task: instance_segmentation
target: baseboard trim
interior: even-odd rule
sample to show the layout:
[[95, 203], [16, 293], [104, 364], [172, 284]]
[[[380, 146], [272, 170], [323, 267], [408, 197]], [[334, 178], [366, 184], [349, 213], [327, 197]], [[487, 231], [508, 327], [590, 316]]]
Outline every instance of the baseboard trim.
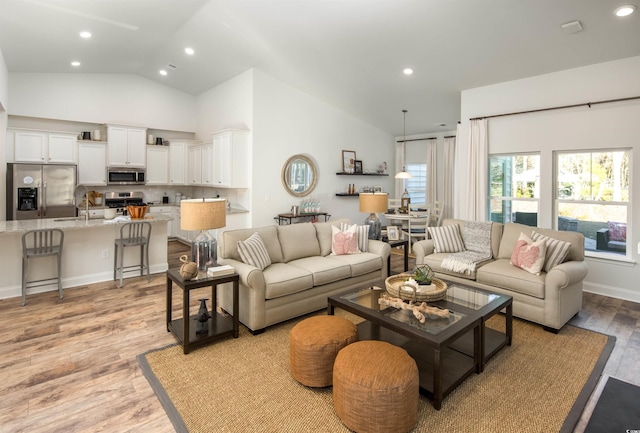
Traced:
[[640, 292], [627, 289], [619, 287], [615, 287], [610, 285], [606, 285], [584, 281], [583, 284], [583, 291], [586, 292], [610, 297], [634, 302], [640, 303]]

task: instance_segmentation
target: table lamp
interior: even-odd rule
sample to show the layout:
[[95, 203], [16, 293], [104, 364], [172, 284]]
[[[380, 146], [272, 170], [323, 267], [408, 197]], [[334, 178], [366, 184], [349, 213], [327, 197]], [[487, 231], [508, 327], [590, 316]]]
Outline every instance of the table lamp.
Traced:
[[383, 213], [387, 211], [388, 207], [388, 193], [360, 193], [359, 198], [359, 212], [369, 212], [370, 214], [366, 219], [364, 223], [369, 226], [369, 233], [368, 238], [379, 240], [381, 236], [381, 224], [380, 220], [375, 213]]
[[191, 258], [197, 265], [199, 271], [206, 271], [207, 267], [217, 266], [217, 240], [209, 234], [206, 230], [222, 228], [226, 225], [226, 199], [203, 199], [182, 200], [180, 203], [180, 225], [182, 230], [199, 230], [201, 231], [192, 242], [191, 247]]

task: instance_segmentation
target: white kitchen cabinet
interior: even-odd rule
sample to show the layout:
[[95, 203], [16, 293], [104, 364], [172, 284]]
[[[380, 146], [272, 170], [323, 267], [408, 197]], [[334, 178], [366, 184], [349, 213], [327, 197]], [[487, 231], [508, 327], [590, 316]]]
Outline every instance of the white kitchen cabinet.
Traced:
[[202, 147], [199, 145], [195, 146], [190, 146], [188, 149], [188, 185], [200, 185], [202, 180], [202, 161], [201, 163]]
[[150, 145], [145, 147], [147, 154], [146, 158], [147, 162], [146, 175], [146, 185], [169, 185], [169, 166], [170, 150], [168, 146], [156, 146]]
[[206, 143], [201, 146], [201, 185], [206, 186], [214, 186], [213, 169], [214, 162], [213, 159], [213, 143]]
[[76, 153], [76, 140], [77, 138], [75, 134], [57, 134], [33, 131], [16, 131], [14, 134], [14, 158], [15, 162], [37, 163], [53, 163], [76, 164], [77, 160]]
[[107, 185], [106, 170], [106, 164], [107, 152], [105, 143], [78, 142], [78, 163], [77, 167], [78, 175], [78, 184], [87, 185]]
[[249, 188], [249, 135], [248, 131], [236, 130], [225, 130], [212, 134], [213, 148], [213, 186], [235, 188]]
[[183, 142], [171, 142], [169, 149], [170, 160], [169, 165], [169, 183], [172, 185], [183, 185], [187, 184], [187, 144]]
[[108, 150], [108, 162], [109, 166], [136, 167], [144, 168], [146, 165], [146, 145], [145, 141], [146, 129], [115, 126], [108, 126], [107, 130]]
[[172, 227], [172, 231], [175, 233], [174, 236], [182, 241], [189, 242], [189, 231], [181, 229], [180, 222], [180, 205], [174, 207], [173, 212], [174, 224]]

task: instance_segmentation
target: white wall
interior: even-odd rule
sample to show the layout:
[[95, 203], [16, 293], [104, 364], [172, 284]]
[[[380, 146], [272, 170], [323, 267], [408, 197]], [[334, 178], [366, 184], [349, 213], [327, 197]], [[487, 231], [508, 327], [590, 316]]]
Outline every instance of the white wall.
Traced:
[[2, 179], [0, 190], [0, 220], [6, 220], [6, 190], [4, 180], [6, 177], [6, 139], [7, 119], [8, 97], [8, 72], [2, 52], [0, 50], [0, 179]]
[[[552, 165], [554, 149], [596, 149], [606, 147], [624, 147], [632, 149], [632, 164], [637, 166], [640, 162], [637, 156], [640, 149], [640, 99], [631, 102], [597, 105], [587, 107], [489, 119], [489, 153], [520, 152], [539, 152], [541, 156], [541, 188], [549, 198], [553, 189]], [[588, 66], [541, 76], [463, 91], [461, 111], [463, 122], [463, 138], [459, 142], [463, 149], [462, 155], [466, 154], [468, 143], [469, 118], [495, 114], [575, 104], [594, 101], [640, 96], [640, 56], [626, 59]], [[640, 238], [640, 220], [640, 212], [631, 211], [628, 235], [628, 247], [635, 263], [629, 263], [588, 257], [589, 272], [584, 285], [585, 290], [606, 295], [640, 302], [640, 289], [636, 283], [640, 278], [640, 269], [635, 262], [639, 259], [636, 246]], [[550, 198], [540, 202], [540, 226], [552, 227], [553, 202]], [[640, 200], [640, 176], [634, 176], [632, 171], [631, 198], [637, 209]], [[462, 163], [457, 170], [458, 187], [466, 182], [466, 172]], [[457, 198], [464, 197], [464, 189], [456, 189]]]
[[180, 131], [196, 131], [196, 100], [193, 96], [176, 90], [139, 76], [123, 74], [93, 74], [13, 73], [9, 73], [9, 98], [13, 103], [8, 111], [11, 115], [94, 123], [110, 123]]
[[354, 150], [358, 159], [363, 160], [363, 169], [374, 169], [383, 161], [387, 161], [391, 173], [393, 169], [395, 154], [393, 137], [378, 129], [303, 92], [273, 78], [259, 70], [254, 70], [253, 161], [252, 209], [253, 213], [253, 227], [274, 224], [273, 217], [279, 213], [289, 212], [292, 205], [299, 205], [302, 200], [287, 193], [281, 183], [281, 168], [288, 158], [295, 154], [309, 155], [318, 165], [318, 184], [310, 196], [320, 200], [321, 210], [330, 213], [333, 219], [346, 217], [355, 222], [363, 222], [367, 215], [359, 212], [357, 197], [336, 197], [335, 193], [346, 192], [348, 183], [355, 183], [356, 189], [366, 185], [381, 186], [385, 192], [393, 191], [393, 174], [387, 177], [361, 176], [337, 176], [336, 172], [342, 171], [342, 150]]

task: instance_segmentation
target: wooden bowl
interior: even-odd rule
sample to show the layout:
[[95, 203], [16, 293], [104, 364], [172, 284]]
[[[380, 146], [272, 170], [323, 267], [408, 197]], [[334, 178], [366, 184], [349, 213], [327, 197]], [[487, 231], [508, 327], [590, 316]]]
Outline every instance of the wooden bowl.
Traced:
[[132, 220], [137, 220], [144, 219], [146, 213], [148, 209], [148, 206], [135, 206], [129, 205], [131, 206], [127, 206], [127, 211], [130, 216]]
[[429, 302], [444, 299], [448, 286], [444, 281], [434, 277], [432, 280], [432, 284], [436, 288], [432, 290], [420, 290], [416, 291], [415, 300], [413, 291], [406, 287], [402, 287], [405, 282], [412, 274], [399, 274], [388, 277], [385, 281], [386, 289], [389, 294], [404, 300], [420, 302]]

